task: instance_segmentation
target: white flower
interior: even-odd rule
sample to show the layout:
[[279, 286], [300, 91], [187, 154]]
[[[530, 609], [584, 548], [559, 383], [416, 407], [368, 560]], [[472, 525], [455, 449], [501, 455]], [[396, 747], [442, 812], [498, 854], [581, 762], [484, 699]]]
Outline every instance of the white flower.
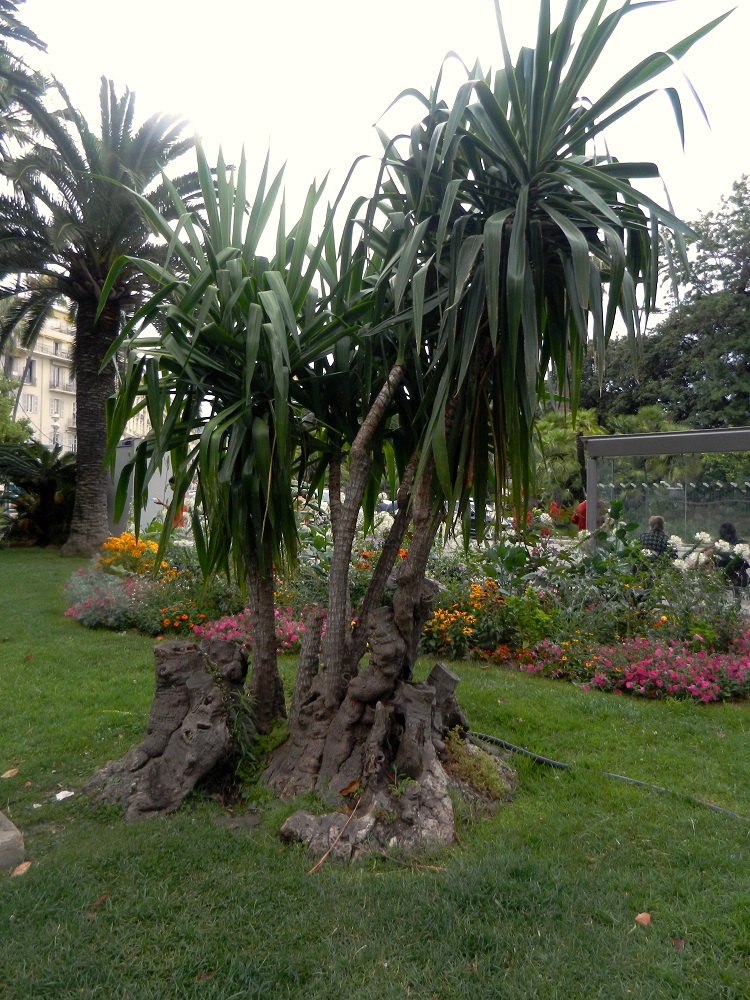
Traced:
[[683, 544], [682, 539], [677, 535], [671, 535], [669, 538], [669, 543], [673, 546], [682, 546]]
[[738, 543], [734, 548], [734, 553], [738, 556], [746, 560], [746, 561], [750, 561], [750, 544], [746, 543]]
[[728, 553], [732, 551], [732, 545], [728, 542], [722, 539], [718, 539], [715, 544], [715, 549], [717, 552]]
[[679, 571], [685, 572], [689, 568], [687, 560], [678, 558], [674, 560], [674, 565]]
[[711, 537], [709, 533], [700, 531], [695, 534], [695, 539], [697, 543], [704, 544], [711, 544]]
[[543, 511], [539, 516], [540, 523], [545, 526], [550, 526], [554, 525], [554, 521], [550, 514]]
[[585, 529], [579, 531], [577, 538], [578, 537], [579, 542], [585, 540], [591, 537], [591, 532]]

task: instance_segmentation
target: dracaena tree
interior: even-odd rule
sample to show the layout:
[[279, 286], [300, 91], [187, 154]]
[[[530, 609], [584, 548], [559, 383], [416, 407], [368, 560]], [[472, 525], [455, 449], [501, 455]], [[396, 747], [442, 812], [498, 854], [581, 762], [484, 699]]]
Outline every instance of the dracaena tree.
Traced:
[[[406, 645], [400, 677], [409, 677], [417, 648], [413, 633], [424, 594], [418, 585], [436, 529], [443, 516], [463, 516], [473, 495], [480, 534], [487, 492], [493, 488], [498, 501], [508, 482], [517, 508], [529, 494], [532, 465], [532, 430], [545, 379], [551, 369], [558, 394], [567, 396], [576, 410], [580, 371], [588, 340], [601, 354], [619, 313], [632, 341], [638, 336], [642, 314], [655, 304], [661, 229], [681, 237], [687, 227], [636, 186], [640, 180], [658, 178], [657, 165], [616, 160], [603, 142], [607, 126], [636, 110], [654, 91], [642, 89], [701, 38], [720, 18], [663, 52], [648, 56], [612, 84], [600, 98], [584, 101], [588, 78], [625, 15], [644, 5], [626, 3], [610, 14], [600, 2], [585, 20], [585, 0], [567, 0], [559, 26], [551, 26], [549, 0], [542, 0], [535, 48], [522, 50], [515, 63], [508, 52], [500, 6], [496, 6], [503, 66], [491, 75], [475, 65], [451, 106], [440, 100], [439, 83], [421, 99], [426, 115], [404, 136], [383, 136], [385, 150], [377, 190], [362, 214], [368, 252], [380, 262], [375, 283], [374, 315], [365, 332], [368, 337], [389, 336], [405, 322], [416, 350], [403, 353], [389, 375], [391, 400], [396, 400], [396, 383], [406, 385], [416, 465], [401, 466], [411, 479], [412, 538], [394, 598], [394, 626]], [[349, 655], [328, 656], [324, 652], [322, 693], [311, 705], [294, 749], [283, 748], [267, 776], [279, 789], [299, 791], [304, 787], [289, 771], [317, 774], [318, 784], [351, 778], [360, 747], [354, 735], [366, 685]], [[332, 720], [325, 738], [315, 726], [326, 710]], [[669, 89], [679, 127], [682, 120], [679, 94]], [[380, 697], [387, 684], [374, 683]], [[307, 754], [301, 746], [307, 732]]]
[[320, 239], [310, 242], [312, 219], [323, 189], [312, 186], [300, 220], [287, 231], [282, 210], [272, 256], [264, 257], [258, 249], [279, 194], [281, 172], [269, 183], [267, 163], [248, 210], [244, 153], [236, 172], [220, 159], [214, 176], [200, 147], [197, 151], [203, 207], [199, 216], [190, 210], [171, 187], [176, 228], [143, 198], [140, 203], [154, 231], [167, 245], [167, 266], [161, 267], [146, 259], [123, 257], [114, 266], [102, 292], [104, 301], [125, 268], [140, 269], [158, 289], [125, 327], [108, 352], [110, 357], [122, 349], [128, 353], [121, 392], [110, 408], [110, 451], [132, 412], [146, 406], [152, 428], [120, 482], [121, 500], [132, 471], [136, 515], [147, 497], [148, 480], [168, 455], [176, 475], [173, 508], [165, 519], [165, 545], [173, 515], [192, 480], [197, 476], [196, 514], [193, 519], [198, 553], [204, 573], [229, 572], [247, 587], [253, 625], [252, 671], [249, 686], [256, 722], [263, 729], [284, 714], [284, 696], [276, 661], [274, 574], [295, 565], [298, 541], [292, 484], [305, 431], [297, 399], [308, 373], [332, 348], [336, 326], [316, 304], [315, 278], [326, 240], [327, 224]]
[[[50, 312], [60, 298], [70, 304], [75, 317], [74, 369], [77, 391], [77, 447], [76, 498], [71, 535], [63, 551], [67, 554], [91, 554], [108, 534], [107, 498], [108, 482], [102, 467], [106, 443], [105, 402], [115, 389], [115, 367], [102, 363], [125, 318], [140, 303], [149, 283], [141, 271], [124, 267], [108, 290], [105, 307], [96, 315], [102, 287], [113, 262], [125, 252], [157, 260], [161, 251], [153, 242], [135, 192], [140, 193], [153, 204], [164, 206], [165, 189], [161, 173], [191, 147], [192, 140], [183, 138], [186, 122], [165, 114], [155, 114], [138, 127], [134, 126], [135, 95], [128, 91], [118, 97], [112, 82], [102, 78], [100, 94], [101, 121], [98, 135], [72, 103], [62, 86], [55, 86], [63, 104], [59, 111], [48, 110], [33, 94], [17, 91], [16, 100], [28, 113], [39, 132], [33, 143], [21, 152], [0, 162], [0, 171], [13, 187], [13, 194], [0, 196], [0, 347], [12, 336], [24, 346], [32, 346]], [[183, 177], [180, 187], [189, 190], [195, 180]]]
[[[638, 336], [643, 312], [654, 306], [661, 231], [676, 234], [678, 248], [686, 226], [634, 185], [637, 180], [658, 178], [656, 164], [622, 161], [610, 155], [602, 138], [609, 125], [633, 111], [655, 91], [642, 88], [680, 57], [721, 18], [695, 32], [666, 52], [648, 56], [613, 83], [599, 99], [583, 101], [588, 78], [623, 17], [640, 5], [625, 4], [609, 15], [601, 2], [584, 22], [584, 0], [567, 0], [560, 25], [551, 27], [549, 1], [541, 4], [536, 47], [522, 50], [514, 64], [508, 51], [500, 7], [496, 4], [503, 68], [491, 75], [475, 65], [451, 106], [440, 100], [439, 81], [428, 95], [406, 92], [421, 99], [427, 115], [403, 136], [382, 136], [385, 149], [378, 188], [361, 213], [368, 255], [377, 264], [363, 337], [379, 345], [375, 357], [390, 358], [380, 379], [391, 410], [380, 405], [379, 420], [401, 405], [400, 467], [418, 489], [412, 492], [413, 533], [404, 578], [422, 576], [435, 529], [447, 512], [464, 520], [472, 494], [481, 534], [487, 493], [511, 490], [517, 507], [529, 496], [533, 463], [532, 431], [545, 379], [551, 370], [558, 395], [565, 395], [576, 410], [581, 367], [589, 339], [601, 355], [619, 313], [632, 341]], [[340, 697], [364, 647], [346, 638], [335, 656], [323, 655], [329, 698]], [[679, 94], [668, 89], [680, 128], [682, 120]], [[382, 446], [389, 439], [383, 425], [371, 442]], [[369, 456], [377, 469], [383, 452]]]

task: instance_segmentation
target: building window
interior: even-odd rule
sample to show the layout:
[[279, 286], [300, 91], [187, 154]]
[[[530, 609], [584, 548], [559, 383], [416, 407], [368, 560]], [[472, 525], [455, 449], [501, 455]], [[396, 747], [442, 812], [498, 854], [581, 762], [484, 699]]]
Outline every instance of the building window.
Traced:
[[52, 397], [50, 400], [50, 415], [62, 417], [64, 416], [64, 401], [56, 397]]
[[13, 358], [11, 365], [10, 374], [15, 378], [23, 381], [24, 385], [36, 385], [36, 362], [30, 359], [18, 358]]
[[68, 451], [75, 453], [77, 449], [77, 442], [75, 433], [68, 433], [66, 437], [66, 442]]
[[33, 414], [38, 413], [38, 405], [39, 401], [37, 395], [30, 393], [22, 393], [21, 403], [22, 409], [29, 414]]
[[50, 375], [50, 386], [55, 388], [64, 387], [68, 380], [66, 370], [61, 367], [56, 365], [52, 365]]

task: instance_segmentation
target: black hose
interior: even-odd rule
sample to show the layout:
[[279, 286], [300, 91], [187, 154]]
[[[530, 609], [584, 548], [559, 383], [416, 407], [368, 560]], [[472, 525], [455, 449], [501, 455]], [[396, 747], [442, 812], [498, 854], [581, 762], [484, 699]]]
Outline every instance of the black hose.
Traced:
[[[615, 773], [605, 771], [601, 773], [606, 777], [667, 794], [674, 794], [692, 803], [722, 814], [750, 823], [750, 818], [685, 794], [672, 792], [668, 789], [646, 782]], [[528, 757], [538, 763], [558, 769], [571, 770], [571, 765], [548, 758], [493, 736], [470, 731], [468, 735], [474, 738], [503, 748]]]

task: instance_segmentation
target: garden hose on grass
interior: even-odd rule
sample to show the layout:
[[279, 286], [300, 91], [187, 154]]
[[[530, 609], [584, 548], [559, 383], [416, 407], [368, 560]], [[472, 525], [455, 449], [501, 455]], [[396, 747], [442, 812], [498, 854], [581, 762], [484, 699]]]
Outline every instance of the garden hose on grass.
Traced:
[[[672, 791], [663, 787], [615, 773], [603, 771], [602, 775], [606, 777], [663, 793], [673, 795], [716, 812], [736, 818], [750, 824], [750, 818], [737, 813], [682, 793]], [[473, 738], [511, 751], [528, 757], [538, 763], [561, 770], [571, 770], [571, 765], [545, 757], [501, 739], [490, 735], [469, 731], [468, 735]]]

